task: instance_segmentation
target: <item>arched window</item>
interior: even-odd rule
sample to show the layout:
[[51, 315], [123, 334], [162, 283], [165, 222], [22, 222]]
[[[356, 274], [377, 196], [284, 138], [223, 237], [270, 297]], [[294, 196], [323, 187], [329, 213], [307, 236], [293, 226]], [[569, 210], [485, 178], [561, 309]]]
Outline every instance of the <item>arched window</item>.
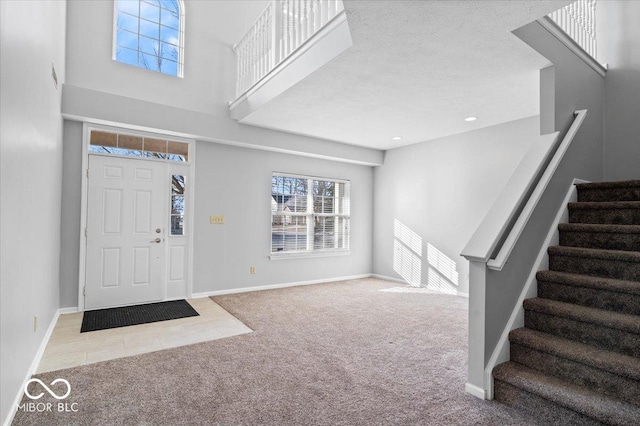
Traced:
[[184, 2], [180, 0], [115, 0], [115, 37], [113, 57], [116, 61], [179, 77], [183, 77], [184, 35]]

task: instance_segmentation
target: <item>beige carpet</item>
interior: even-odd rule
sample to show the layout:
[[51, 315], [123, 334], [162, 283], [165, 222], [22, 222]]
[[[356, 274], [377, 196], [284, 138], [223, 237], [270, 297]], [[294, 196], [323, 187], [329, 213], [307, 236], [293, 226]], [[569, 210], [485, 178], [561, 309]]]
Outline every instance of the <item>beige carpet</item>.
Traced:
[[[254, 333], [137, 356], [37, 375], [47, 385], [57, 378], [68, 379], [72, 392], [65, 401], [68, 410], [75, 407], [78, 412], [58, 411], [57, 402], [47, 392], [38, 402], [53, 404], [52, 410], [39, 413], [18, 411], [14, 425], [47, 424], [91, 424], [304, 425], [500, 425], [535, 424], [534, 420], [506, 406], [490, 401], [481, 401], [465, 393], [467, 337], [467, 299], [419, 291], [375, 278], [327, 284], [215, 297], [214, 300], [253, 329]], [[64, 394], [64, 386], [59, 383], [52, 388]], [[32, 393], [43, 391], [36, 383]]]

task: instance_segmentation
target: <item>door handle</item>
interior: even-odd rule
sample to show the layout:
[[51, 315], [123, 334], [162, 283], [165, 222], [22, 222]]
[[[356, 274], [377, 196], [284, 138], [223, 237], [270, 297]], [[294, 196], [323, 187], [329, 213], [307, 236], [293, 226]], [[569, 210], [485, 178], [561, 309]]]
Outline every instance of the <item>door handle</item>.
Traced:
[[157, 239], [151, 241], [149, 242], [155, 243], [159, 243], [163, 240], [160, 238], [155, 238]]

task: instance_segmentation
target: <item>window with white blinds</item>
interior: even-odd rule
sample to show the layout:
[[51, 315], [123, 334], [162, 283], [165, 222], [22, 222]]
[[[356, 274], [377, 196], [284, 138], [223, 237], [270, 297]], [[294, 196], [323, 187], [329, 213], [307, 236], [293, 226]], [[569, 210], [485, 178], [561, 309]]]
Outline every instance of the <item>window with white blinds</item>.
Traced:
[[272, 179], [271, 214], [272, 221], [271, 234], [271, 253], [275, 255], [280, 254], [307, 253], [345, 252], [349, 251], [350, 223], [350, 186], [348, 181], [309, 177], [274, 173]]

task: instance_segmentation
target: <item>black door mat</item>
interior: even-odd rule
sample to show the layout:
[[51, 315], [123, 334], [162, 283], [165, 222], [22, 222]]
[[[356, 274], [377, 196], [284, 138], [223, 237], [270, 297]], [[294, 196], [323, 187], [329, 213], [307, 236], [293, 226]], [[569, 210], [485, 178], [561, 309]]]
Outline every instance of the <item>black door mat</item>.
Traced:
[[96, 310], [84, 312], [81, 332], [87, 332], [142, 324], [176, 319], [190, 317], [199, 315], [191, 305], [185, 299], [179, 300], [130, 306]]

